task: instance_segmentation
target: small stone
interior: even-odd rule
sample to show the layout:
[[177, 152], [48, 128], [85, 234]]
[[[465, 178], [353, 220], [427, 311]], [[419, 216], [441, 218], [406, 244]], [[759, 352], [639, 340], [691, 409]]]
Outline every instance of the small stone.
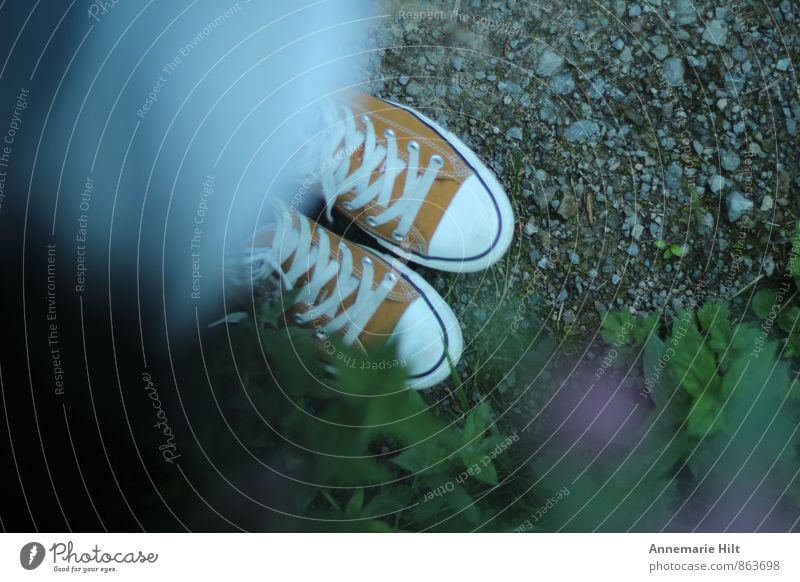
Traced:
[[638, 221], [631, 230], [631, 235], [634, 240], [640, 240], [644, 230], [644, 226]]
[[640, 5], [636, 4], [632, 5], [628, 8], [628, 15], [632, 17], [637, 17], [641, 15], [642, 13], [642, 9]]
[[574, 196], [570, 192], [563, 195], [557, 211], [559, 215], [568, 220], [575, 216], [577, 213], [577, 202]]
[[789, 68], [790, 63], [789, 59], [784, 58], [784, 59], [779, 60], [776, 64], [776, 69], [779, 71], [784, 72], [788, 70]]
[[612, 284], [615, 285], [619, 285], [622, 279], [621, 278], [618, 274], [614, 274], [612, 277]]
[[406, 92], [409, 96], [416, 97], [422, 94], [422, 89], [420, 85], [415, 81], [410, 81], [406, 87]]
[[718, 193], [724, 188], [725, 184], [725, 178], [719, 175], [715, 174], [710, 178], [709, 183], [710, 190], [714, 193]]
[[674, 19], [679, 25], [687, 25], [696, 22], [697, 18], [697, 10], [692, 0], [677, 0], [673, 3]]
[[739, 156], [735, 152], [727, 151], [722, 153], [721, 160], [721, 164], [724, 169], [731, 172], [736, 170], [740, 166], [741, 160]]
[[458, 71], [462, 71], [464, 62], [462, 58], [458, 57], [454, 57], [452, 60], [452, 64], [455, 70]]
[[561, 95], [566, 95], [572, 93], [575, 89], [575, 83], [572, 77], [569, 73], [563, 73], [553, 77], [549, 84], [549, 86], [554, 93]]
[[633, 58], [632, 52], [630, 47], [625, 47], [619, 56], [619, 60], [623, 63], [628, 63], [632, 62]]
[[562, 289], [557, 298], [558, 303], [563, 303], [568, 297], [568, 292], [564, 289]]
[[652, 50], [653, 55], [659, 60], [663, 61], [669, 54], [669, 49], [665, 44], [660, 44], [655, 46]]
[[579, 265], [580, 263], [580, 258], [578, 254], [573, 251], [570, 251], [568, 256], [570, 261], [573, 265]]
[[728, 25], [724, 20], [718, 19], [714, 19], [708, 22], [705, 30], [702, 36], [702, 39], [707, 42], [719, 46], [724, 46], [726, 42], [728, 33]]
[[633, 257], [638, 256], [639, 252], [639, 248], [637, 244], [632, 242], [628, 249], [628, 254]]
[[759, 209], [764, 212], [768, 212], [774, 208], [774, 201], [773, 197], [769, 195], [765, 195], [763, 199], [762, 198], [762, 203]]
[[731, 51], [731, 55], [733, 59], [740, 63], [744, 63], [748, 57], [748, 51], [744, 47], [738, 46]]
[[744, 214], [753, 208], [753, 202], [745, 197], [741, 192], [736, 191], [731, 193], [728, 197], [727, 204], [728, 202], [728, 218], [730, 222], [735, 222], [741, 218]]
[[683, 175], [683, 170], [680, 164], [673, 162], [666, 171], [665, 176], [665, 183], [668, 189], [678, 191], [681, 186], [681, 179]]
[[564, 63], [564, 58], [560, 55], [548, 49], [546, 49], [539, 58], [536, 70], [537, 75], [545, 77], [549, 77], [560, 71]]
[[572, 142], [577, 141], [586, 140], [595, 143], [599, 140], [600, 134], [600, 127], [595, 123], [589, 120], [579, 120], [571, 125], [565, 132], [565, 138]]
[[664, 62], [663, 70], [665, 78], [668, 84], [673, 87], [679, 86], [683, 83], [685, 71], [682, 60], [678, 58], [670, 58]]
[[537, 233], [539, 230], [535, 223], [535, 217], [530, 217], [524, 228], [525, 235], [531, 236]]
[[506, 132], [506, 136], [511, 139], [514, 139], [518, 141], [522, 141], [523, 137], [523, 133], [522, 128], [518, 127], [512, 127]]

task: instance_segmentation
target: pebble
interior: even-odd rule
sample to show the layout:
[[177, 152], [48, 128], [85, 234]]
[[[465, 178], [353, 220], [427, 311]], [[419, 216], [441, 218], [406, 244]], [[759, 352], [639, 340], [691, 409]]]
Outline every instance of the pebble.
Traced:
[[764, 212], [768, 212], [774, 208], [774, 201], [773, 197], [769, 195], [765, 195], [763, 199], [762, 198], [762, 203], [759, 209]]
[[539, 230], [535, 223], [535, 217], [530, 217], [524, 228], [525, 235], [531, 236], [537, 233]]
[[663, 61], [669, 54], [669, 48], [663, 44], [659, 44], [654, 47], [652, 51], [653, 55], [659, 60]]
[[566, 95], [572, 93], [575, 89], [576, 86], [574, 81], [569, 73], [562, 73], [553, 77], [549, 83], [549, 86], [554, 93], [561, 95]]
[[729, 151], [725, 151], [721, 156], [721, 164], [724, 169], [728, 171], [735, 171], [739, 167], [741, 163], [741, 159], [736, 153]]
[[514, 139], [518, 141], [522, 141], [523, 137], [523, 133], [522, 128], [518, 127], [512, 127], [506, 132], [506, 136], [511, 139]]
[[599, 140], [600, 134], [600, 128], [598, 124], [589, 120], [580, 120], [570, 125], [564, 133], [566, 139], [572, 142], [586, 140], [595, 143]]
[[618, 274], [614, 274], [612, 277], [612, 284], [615, 285], [619, 285], [622, 279], [621, 278]]
[[682, 60], [678, 58], [671, 58], [664, 62], [663, 68], [665, 77], [668, 84], [673, 87], [683, 84], [685, 71]]
[[673, 3], [674, 21], [680, 25], [686, 25], [695, 23], [697, 19], [697, 10], [694, 4], [691, 0], [677, 0]]
[[715, 174], [710, 178], [709, 183], [710, 190], [714, 193], [719, 193], [724, 187], [726, 182], [725, 178], [719, 175]]
[[728, 197], [727, 204], [728, 202], [728, 220], [733, 223], [740, 219], [744, 214], [753, 208], [753, 202], [745, 197], [742, 193], [737, 191], [731, 193]]
[[731, 51], [731, 55], [733, 59], [740, 63], [744, 63], [748, 57], [748, 51], [744, 47], [738, 46]]
[[728, 25], [724, 20], [718, 19], [714, 19], [707, 23], [706, 28], [702, 36], [702, 39], [707, 42], [719, 46], [724, 46], [726, 42], [728, 34]]
[[790, 63], [789, 59], [785, 58], [780, 60], [776, 63], [776, 69], [779, 71], [784, 72], [788, 70], [789, 68]]
[[564, 62], [564, 58], [558, 54], [549, 49], [546, 49], [539, 58], [536, 70], [537, 75], [545, 77], [549, 77], [560, 71], [562, 69]]
[[409, 96], [416, 97], [422, 94], [422, 89], [420, 85], [415, 81], [410, 81], [406, 87], [406, 92]]
[[559, 215], [568, 220], [575, 216], [577, 213], [577, 202], [574, 195], [570, 193], [565, 193], [561, 200], [557, 211]]

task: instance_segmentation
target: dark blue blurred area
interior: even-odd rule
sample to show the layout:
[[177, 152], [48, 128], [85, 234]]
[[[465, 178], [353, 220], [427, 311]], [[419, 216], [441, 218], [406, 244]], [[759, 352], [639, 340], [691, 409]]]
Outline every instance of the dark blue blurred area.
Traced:
[[[351, 1], [120, 1], [29, 2], [16, 0], [1, 2], [0, 139], [6, 138], [0, 213], [3, 285], [3, 409], [10, 418], [10, 448], [2, 452], [3, 467], [12, 468], [13, 512], [3, 510], [3, 527], [10, 530], [119, 529], [183, 529], [187, 526], [167, 508], [156, 482], [183, 482], [174, 465], [164, 462], [155, 448], [151, 402], [142, 393], [142, 374], [152, 374], [175, 431], [190, 437], [186, 409], [202, 377], [198, 331], [224, 313], [223, 272], [264, 216], [269, 198], [291, 199], [306, 162], [300, 153], [305, 140], [317, 130], [314, 106], [328, 94], [358, 82], [367, 16]], [[156, 505], [149, 509], [135, 507], [143, 498]]]

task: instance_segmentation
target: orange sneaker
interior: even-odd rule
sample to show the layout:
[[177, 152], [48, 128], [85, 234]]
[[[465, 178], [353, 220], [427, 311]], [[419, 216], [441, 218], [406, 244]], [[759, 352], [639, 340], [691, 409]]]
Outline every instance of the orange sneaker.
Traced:
[[333, 334], [341, 334], [345, 344], [354, 346], [366, 354], [388, 343], [394, 345], [398, 361], [403, 362], [409, 374], [409, 388], [422, 389], [435, 385], [451, 375], [449, 361], [454, 364], [459, 360], [463, 346], [461, 329], [454, 313], [439, 294], [418, 275], [396, 259], [344, 240], [304, 216], [290, 213], [284, 208], [278, 221], [261, 228], [244, 254], [245, 271], [249, 285], [265, 277], [278, 277], [285, 290], [299, 290], [294, 303], [286, 311], [286, 320], [296, 325], [315, 329], [320, 341]]
[[399, 256], [427, 267], [454, 272], [471, 272], [487, 268], [503, 256], [511, 243], [514, 230], [514, 217], [510, 200], [496, 177], [462, 141], [417, 111], [361, 93], [349, 93], [327, 107], [320, 177], [328, 218], [334, 207], [374, 237], [380, 244]]

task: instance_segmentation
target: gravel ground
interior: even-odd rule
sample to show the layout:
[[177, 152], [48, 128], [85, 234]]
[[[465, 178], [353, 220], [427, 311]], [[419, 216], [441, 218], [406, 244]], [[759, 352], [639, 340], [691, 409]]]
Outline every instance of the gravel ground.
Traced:
[[[798, 125], [800, 117], [795, 64], [800, 47], [794, 6], [789, 2], [694, 3], [689, 0], [591, 3], [466, 0], [461, 2], [385, 1], [377, 34], [383, 49], [374, 62], [371, 86], [374, 94], [415, 106], [471, 144], [502, 179], [517, 206], [518, 233], [509, 256], [486, 274], [455, 277], [426, 273], [460, 313], [466, 337], [476, 343], [467, 350], [465, 377], [474, 369], [484, 322], [491, 314], [525, 312], [523, 326], [558, 337], [560, 353], [581, 353], [597, 334], [603, 310], [625, 307], [642, 312], [663, 311], [666, 322], [675, 312], [713, 297], [732, 299], [739, 306], [750, 298], [754, 279], [784, 270], [798, 209]], [[588, 349], [584, 361], [597, 358], [596, 350]]]

